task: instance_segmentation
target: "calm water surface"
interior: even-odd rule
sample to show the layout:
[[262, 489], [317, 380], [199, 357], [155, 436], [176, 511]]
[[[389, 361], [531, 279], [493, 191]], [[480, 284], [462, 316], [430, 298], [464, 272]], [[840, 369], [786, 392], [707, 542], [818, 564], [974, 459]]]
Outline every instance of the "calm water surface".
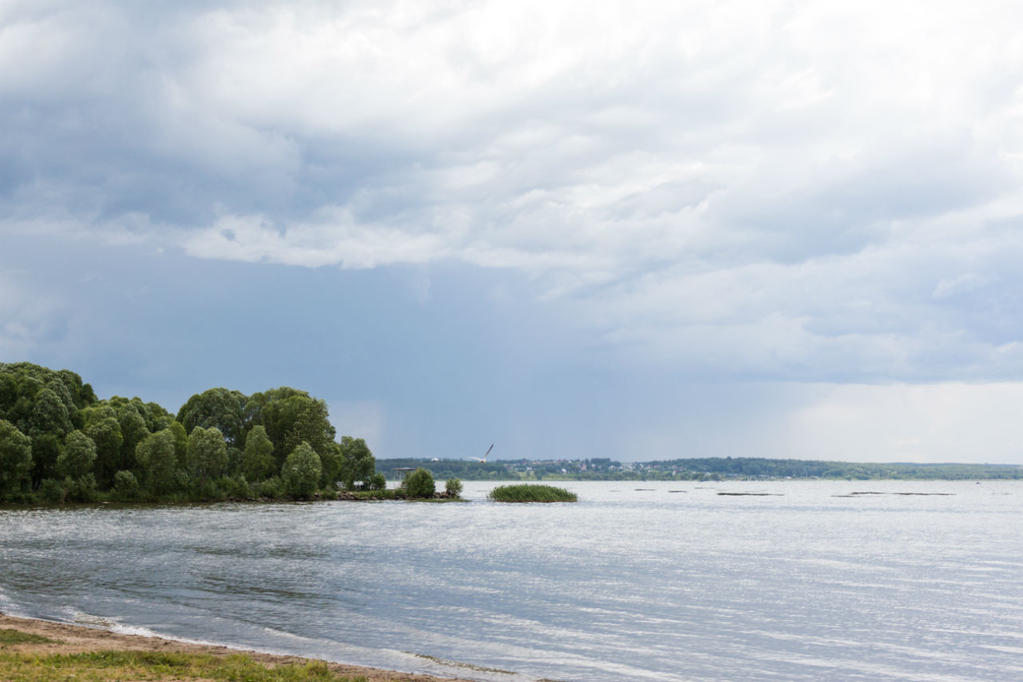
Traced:
[[[570, 681], [666, 680], [1023, 680], [1023, 482], [797, 482], [765, 483], [564, 483], [581, 496], [578, 505], [498, 505], [484, 501], [489, 484], [466, 483], [470, 504], [338, 503], [0, 511], [0, 611], [17, 614], [390, 668], [513, 682], [545, 678]], [[726, 496], [718, 492], [769, 493], [755, 496]]]

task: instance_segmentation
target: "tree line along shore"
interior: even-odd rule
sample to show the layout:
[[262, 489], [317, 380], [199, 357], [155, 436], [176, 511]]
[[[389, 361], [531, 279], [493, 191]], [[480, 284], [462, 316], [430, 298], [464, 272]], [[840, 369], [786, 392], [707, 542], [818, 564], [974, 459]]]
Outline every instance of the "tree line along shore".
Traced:
[[[363, 439], [345, 435], [338, 441], [325, 402], [297, 389], [284, 386], [248, 395], [224, 388], [212, 388], [189, 398], [176, 414], [138, 397], [99, 399], [91, 386], [75, 373], [22, 362], [0, 364], [0, 503], [40, 503], [278, 499], [438, 497], [457, 500], [462, 485], [455, 479], [525, 481], [590, 480], [867, 479], [1023, 479], [1023, 468], [1013, 465], [864, 463], [739, 457], [688, 459], [624, 463], [605, 458], [476, 462], [448, 459], [393, 459], [377, 461]], [[385, 472], [418, 470], [411, 487], [388, 491]], [[433, 476], [450, 481], [444, 493], [434, 493]]]
[[[91, 386], [70, 370], [54, 370], [25, 362], [0, 364], [0, 503], [39, 503], [221, 500], [338, 498], [359, 495], [391, 498], [403, 496], [401, 491], [387, 490], [385, 475], [376, 471], [374, 455], [363, 439], [345, 435], [338, 441], [325, 402], [295, 388], [279, 387], [248, 395], [224, 388], [212, 388], [189, 398], [176, 414], [138, 397], [99, 399]], [[420, 486], [424, 497], [433, 496], [432, 476], [427, 494], [425, 482]]]

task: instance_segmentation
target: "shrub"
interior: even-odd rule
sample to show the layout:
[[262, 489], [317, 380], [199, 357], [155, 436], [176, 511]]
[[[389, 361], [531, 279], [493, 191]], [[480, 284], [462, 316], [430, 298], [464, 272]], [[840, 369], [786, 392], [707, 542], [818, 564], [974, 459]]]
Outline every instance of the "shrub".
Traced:
[[274, 499], [278, 499], [284, 496], [284, 487], [280, 477], [274, 476], [259, 483], [257, 491], [260, 497]]
[[194, 480], [190, 490], [190, 497], [194, 499], [206, 501], [220, 500], [225, 498], [226, 494], [220, 488], [215, 481], [208, 479]]
[[424, 468], [420, 467], [407, 475], [402, 485], [408, 497], [413, 498], [431, 498], [435, 493], [435, 483], [431, 472]]
[[463, 485], [459, 478], [450, 478], [445, 483], [445, 488], [446, 492], [449, 496], [456, 497], [462, 493], [463, 489]]
[[521, 484], [517, 485], [498, 486], [491, 491], [488, 496], [491, 500], [501, 502], [577, 502], [577, 495], [564, 489], [546, 485], [537, 485]]
[[69, 489], [69, 500], [76, 502], [92, 502], [96, 500], [96, 480], [94, 474], [87, 473], [73, 480], [69, 477], [65, 478], [64, 486]]
[[376, 472], [369, 477], [368, 486], [368, 490], [385, 490], [387, 487], [387, 480], [385, 475], [381, 472]]
[[114, 476], [113, 490], [115, 497], [121, 500], [130, 500], [136, 498], [139, 492], [139, 482], [131, 471], [123, 470], [119, 470]]
[[217, 486], [229, 497], [233, 499], [250, 499], [252, 495], [249, 485], [244, 475], [239, 475], [236, 477], [221, 477], [217, 482]]
[[45, 478], [41, 483], [39, 490], [39, 494], [46, 503], [63, 504], [68, 491], [64, 486], [61, 481], [51, 478]]

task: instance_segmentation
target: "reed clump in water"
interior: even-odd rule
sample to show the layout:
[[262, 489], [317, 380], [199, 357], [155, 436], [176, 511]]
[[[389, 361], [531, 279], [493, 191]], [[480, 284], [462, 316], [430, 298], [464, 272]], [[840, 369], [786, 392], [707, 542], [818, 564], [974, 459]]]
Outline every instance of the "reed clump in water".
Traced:
[[521, 503], [532, 502], [541, 502], [545, 503], [558, 502], [576, 502], [578, 498], [576, 494], [564, 489], [548, 485], [521, 484], [500, 486], [492, 490], [488, 495], [489, 499], [500, 502], [517, 502]]

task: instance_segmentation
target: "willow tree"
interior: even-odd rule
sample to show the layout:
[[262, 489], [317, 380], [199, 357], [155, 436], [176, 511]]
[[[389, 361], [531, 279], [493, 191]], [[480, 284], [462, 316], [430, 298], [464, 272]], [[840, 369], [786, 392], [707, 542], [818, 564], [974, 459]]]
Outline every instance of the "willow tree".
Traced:
[[19, 492], [30, 479], [30, 475], [32, 468], [32, 440], [9, 421], [0, 419], [0, 498]]
[[[168, 428], [145, 437], [136, 447], [136, 458], [142, 473], [143, 484], [152, 494], [161, 495], [174, 491], [179, 487], [178, 464], [175, 448], [174, 436]], [[115, 476], [115, 483], [118, 477], [123, 472], [118, 472]], [[121, 476], [121, 480], [127, 480], [126, 476]]]
[[280, 471], [285, 457], [305, 442], [318, 454], [326, 454], [336, 435], [336, 431], [329, 421], [327, 407], [325, 401], [311, 397], [307, 392], [287, 387], [280, 387], [252, 395], [246, 408], [255, 423], [262, 424], [274, 447], [275, 466]]
[[301, 443], [286, 459], [282, 468], [281, 476], [287, 494], [298, 499], [304, 499], [309, 497], [315, 492], [322, 473], [321, 461], [319, 457], [308, 443]]
[[250, 420], [246, 407], [250, 398], [238, 391], [225, 388], [211, 388], [202, 393], [191, 396], [178, 412], [177, 419], [189, 434], [197, 427], [209, 428], [213, 427], [219, 430], [228, 444], [240, 450], [244, 448]]
[[205, 428], [196, 427], [189, 436], [187, 452], [188, 468], [193, 481], [199, 482], [216, 479], [225, 473], [228, 461], [226, 444], [222, 434], [216, 427]]
[[264, 480], [275, 474], [273, 453], [274, 447], [262, 425], [256, 425], [249, 433], [246, 440], [242, 458], [242, 471], [248, 482], [256, 482]]

